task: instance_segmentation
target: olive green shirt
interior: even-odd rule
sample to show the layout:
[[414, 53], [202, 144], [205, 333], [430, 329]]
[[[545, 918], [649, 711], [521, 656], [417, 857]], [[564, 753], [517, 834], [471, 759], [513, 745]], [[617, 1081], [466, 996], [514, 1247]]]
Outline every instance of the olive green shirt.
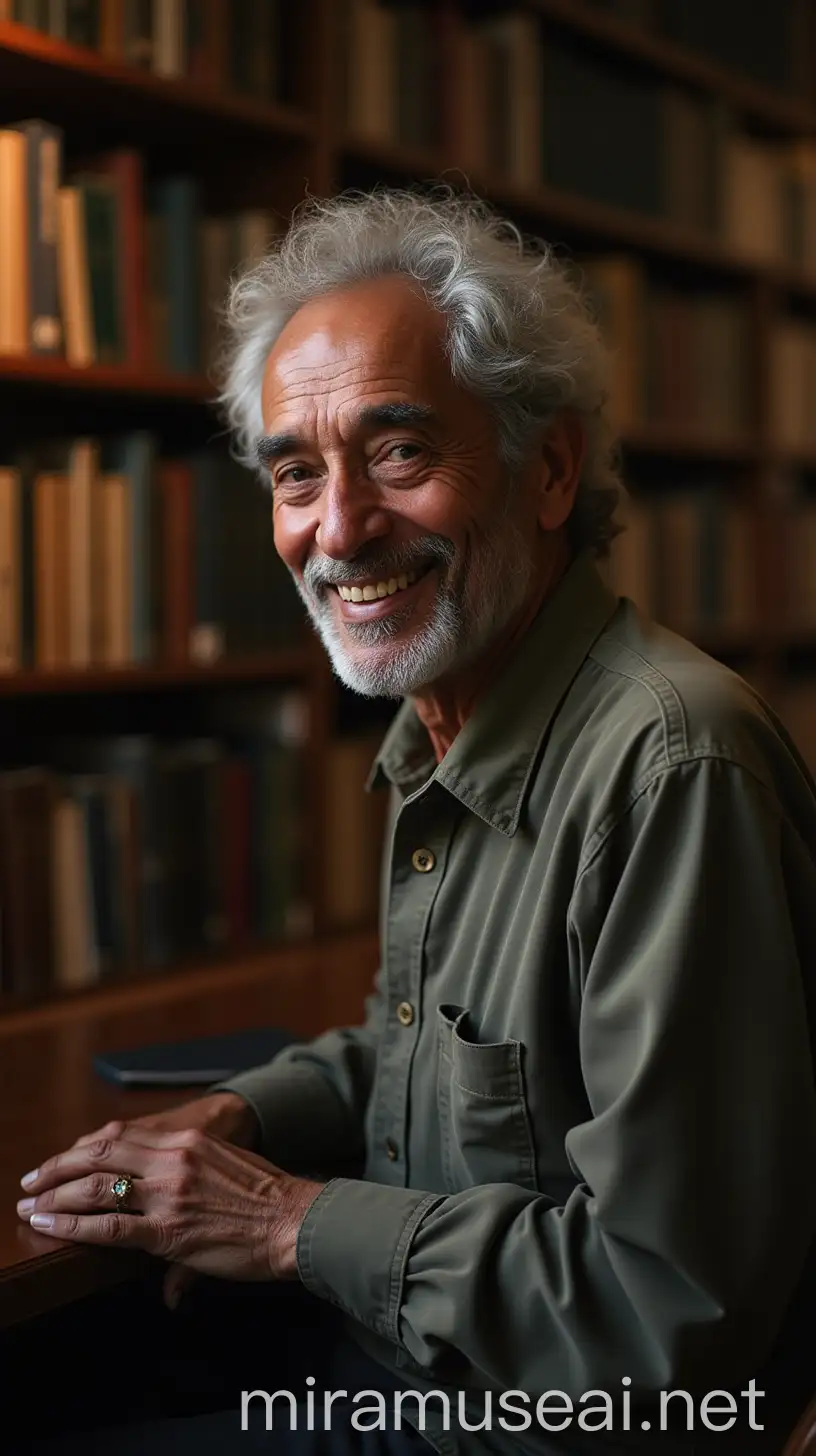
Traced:
[[[331, 1177], [308, 1212], [297, 1245], [300, 1276], [308, 1289], [347, 1312], [362, 1344], [415, 1388], [468, 1393], [478, 1418], [488, 1392], [528, 1392], [563, 1391], [576, 1403], [572, 1427], [554, 1437], [536, 1423], [511, 1435], [517, 1416], [473, 1435], [429, 1421], [425, 1434], [442, 1453], [640, 1450], [638, 1433], [586, 1434], [577, 1426], [580, 1396], [598, 1388], [619, 1400], [627, 1376], [638, 1430], [661, 1390], [736, 1390], [793, 1339], [784, 1322], [809, 1270], [816, 1220], [816, 1102], [812, 1045], [816, 972], [816, 790], [783, 728], [745, 681], [611, 594], [590, 557], [578, 557], [438, 765], [410, 699], [402, 705], [379, 753], [372, 780], [391, 784], [392, 814], [383, 867], [380, 973], [364, 1027], [331, 1032], [225, 1084], [249, 1100], [261, 1122], [261, 1150], [273, 1161], [331, 1169], [337, 1157], [359, 1158], [361, 1177]], [[733, 1450], [767, 1449], [749, 1430], [742, 1400]], [[647, 1451], [675, 1450], [656, 1434]], [[709, 1449], [681, 1436], [677, 1450]]]

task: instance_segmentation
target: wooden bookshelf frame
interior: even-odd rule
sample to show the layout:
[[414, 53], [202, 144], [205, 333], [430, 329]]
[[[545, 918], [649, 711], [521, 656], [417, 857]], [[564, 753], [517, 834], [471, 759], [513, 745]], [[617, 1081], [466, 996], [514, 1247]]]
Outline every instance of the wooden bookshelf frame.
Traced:
[[[271, 148], [270, 172], [281, 169], [283, 195], [325, 195], [360, 176], [421, 183], [436, 179], [469, 186], [515, 217], [527, 230], [547, 233], [555, 243], [616, 249], [745, 289], [751, 309], [758, 409], [751, 438], [715, 439], [653, 425], [631, 432], [621, 440], [624, 456], [718, 463], [740, 470], [755, 508], [762, 563], [756, 642], [749, 645], [714, 635], [705, 649], [728, 658], [753, 653], [769, 686], [778, 680], [786, 652], [808, 650], [809, 641], [781, 625], [773, 601], [773, 561], [780, 548], [774, 502], [774, 477], [785, 468], [816, 470], [816, 451], [793, 454], [777, 449], [770, 437], [766, 390], [771, 325], [774, 317], [796, 303], [816, 304], [816, 277], [737, 256], [707, 237], [686, 232], [660, 219], [632, 213], [547, 187], [523, 190], [491, 176], [465, 176], [452, 156], [423, 153], [344, 134], [338, 123], [337, 9], [334, 0], [306, 0], [303, 24], [308, 27], [309, 109], [267, 105], [196, 82], [165, 79], [6, 21], [0, 21], [0, 123], [43, 110], [59, 124], [87, 129], [89, 115], [104, 112], [108, 144], [141, 144], [149, 151], [169, 133], [202, 175], [208, 174], [207, 148], [223, 141], [257, 187]], [[298, 680], [309, 694], [312, 731], [308, 749], [311, 823], [319, 826], [324, 800], [326, 751], [335, 718], [335, 688], [321, 648], [316, 644], [201, 666], [183, 663], [107, 669], [0, 674], [0, 699], [172, 691]], [[792, 101], [580, 0], [517, 0], [548, 26], [668, 82], [719, 98], [757, 127], [780, 137], [816, 137], [816, 108]], [[75, 369], [63, 361], [0, 356], [0, 390], [87, 397], [106, 407], [177, 409], [210, 407], [217, 391], [209, 379], [102, 366]], [[117, 1006], [149, 1004], [180, 976], [216, 980], [239, 974], [238, 962], [226, 962], [113, 983], [38, 1007], [0, 1010], [8, 1027], [67, 1012], [69, 1001], [92, 995]], [[317, 953], [331, 961], [333, 947], [319, 902], [316, 907]], [[252, 977], [274, 963], [278, 951], [262, 950], [240, 960]], [[312, 834], [312, 883], [321, 884], [323, 850], [320, 833]], [[439, 0], [459, 12], [467, 0]], [[304, 73], [304, 50], [296, 64]]]

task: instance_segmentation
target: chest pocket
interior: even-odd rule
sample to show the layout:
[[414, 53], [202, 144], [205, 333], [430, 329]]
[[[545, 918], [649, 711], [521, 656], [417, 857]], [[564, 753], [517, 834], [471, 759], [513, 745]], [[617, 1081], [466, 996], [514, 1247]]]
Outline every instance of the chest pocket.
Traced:
[[455, 1005], [438, 1006], [438, 1097], [443, 1171], [448, 1192], [457, 1192], [480, 1184], [506, 1182], [530, 1189], [537, 1189], [535, 1153], [525, 1096], [522, 1061], [524, 1046], [518, 1041], [509, 1040], [496, 1043], [480, 1043], [476, 1037], [467, 1011]]

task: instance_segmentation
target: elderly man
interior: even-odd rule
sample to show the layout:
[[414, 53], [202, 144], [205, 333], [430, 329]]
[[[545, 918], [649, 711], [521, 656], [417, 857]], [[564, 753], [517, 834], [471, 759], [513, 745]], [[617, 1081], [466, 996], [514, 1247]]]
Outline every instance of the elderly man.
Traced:
[[[742, 680], [610, 592], [596, 565], [616, 531], [617, 482], [606, 415], [606, 356], [581, 296], [558, 261], [472, 201], [385, 192], [309, 205], [277, 250], [233, 289], [232, 344], [224, 398], [241, 452], [271, 486], [275, 540], [338, 676], [359, 694], [405, 699], [379, 753], [372, 782], [390, 785], [392, 815], [383, 871], [380, 973], [364, 1027], [332, 1031], [164, 1116], [103, 1129], [43, 1166], [30, 1183], [20, 1214], [56, 1237], [140, 1246], [182, 1268], [229, 1282], [299, 1282], [298, 1302], [278, 1290], [221, 1309], [222, 1331], [247, 1362], [228, 1409], [84, 1436], [78, 1450], [509, 1453], [777, 1451], [808, 1393], [797, 1323], [809, 1315], [816, 1204], [816, 1099], [812, 1048], [816, 1002], [816, 806], [812, 781], [774, 715]], [[293, 1395], [289, 1406], [246, 1397], [242, 1417], [239, 1386]]]

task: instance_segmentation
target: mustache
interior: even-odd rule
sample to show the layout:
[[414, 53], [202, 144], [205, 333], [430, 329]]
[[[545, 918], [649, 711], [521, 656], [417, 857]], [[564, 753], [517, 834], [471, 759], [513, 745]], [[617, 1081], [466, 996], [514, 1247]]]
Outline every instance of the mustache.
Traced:
[[455, 548], [450, 540], [440, 535], [428, 534], [423, 537], [390, 549], [387, 553], [371, 551], [359, 553], [349, 560], [340, 560], [327, 557], [312, 558], [306, 564], [303, 574], [304, 585], [313, 593], [323, 586], [341, 583], [352, 585], [356, 582], [370, 580], [373, 576], [383, 581], [419, 567], [438, 563], [449, 567], [455, 559]]

